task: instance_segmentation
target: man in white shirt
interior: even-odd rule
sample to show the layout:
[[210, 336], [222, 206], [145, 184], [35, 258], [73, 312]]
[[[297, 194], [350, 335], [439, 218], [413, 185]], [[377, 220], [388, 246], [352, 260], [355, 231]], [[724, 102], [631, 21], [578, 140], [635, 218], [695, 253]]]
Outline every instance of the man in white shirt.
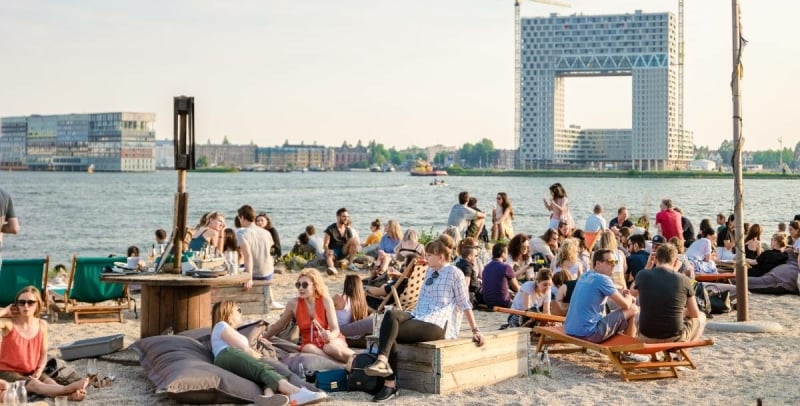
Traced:
[[606, 220], [602, 216], [603, 209], [600, 204], [596, 204], [593, 209], [593, 213], [587, 218], [585, 228], [584, 226], [584, 231], [593, 232], [604, 230], [608, 228]]

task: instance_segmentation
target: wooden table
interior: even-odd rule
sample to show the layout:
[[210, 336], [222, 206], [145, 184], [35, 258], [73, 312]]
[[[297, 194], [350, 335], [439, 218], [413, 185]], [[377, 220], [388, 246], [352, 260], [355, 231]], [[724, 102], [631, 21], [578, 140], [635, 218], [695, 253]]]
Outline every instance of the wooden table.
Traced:
[[103, 274], [101, 278], [102, 282], [136, 284], [141, 285], [141, 304], [140, 337], [143, 338], [158, 335], [170, 328], [175, 333], [197, 328], [211, 327], [211, 287], [223, 287], [241, 285], [250, 279], [248, 274], [229, 275], [215, 278], [198, 278], [183, 276], [179, 274], [158, 273], [156, 274], [143, 274], [123, 275]]

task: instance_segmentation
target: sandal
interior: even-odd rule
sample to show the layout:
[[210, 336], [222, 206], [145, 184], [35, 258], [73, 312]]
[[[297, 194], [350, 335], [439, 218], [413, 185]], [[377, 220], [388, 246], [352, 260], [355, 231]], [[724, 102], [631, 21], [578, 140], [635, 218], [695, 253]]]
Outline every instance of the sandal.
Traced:
[[365, 368], [364, 369], [364, 373], [369, 376], [387, 377], [393, 374], [392, 370], [389, 366], [387, 362], [380, 360], [376, 360], [373, 364]]

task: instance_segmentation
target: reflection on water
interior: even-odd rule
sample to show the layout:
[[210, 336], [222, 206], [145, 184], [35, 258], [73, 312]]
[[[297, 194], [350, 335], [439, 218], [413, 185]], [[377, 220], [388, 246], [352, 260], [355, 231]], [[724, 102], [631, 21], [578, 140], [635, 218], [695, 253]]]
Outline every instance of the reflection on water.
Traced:
[[[733, 209], [733, 181], [717, 179], [651, 179], [476, 177], [448, 177], [446, 186], [429, 187], [430, 179], [401, 173], [330, 172], [322, 173], [189, 173], [187, 180], [190, 213], [188, 223], [193, 226], [205, 211], [221, 210], [232, 227], [235, 210], [243, 204], [251, 204], [258, 211], [267, 211], [280, 234], [284, 249], [291, 245], [307, 224], [315, 224], [319, 233], [335, 219], [335, 211], [340, 207], [347, 207], [362, 238], [366, 238], [372, 219], [397, 219], [403, 227], [440, 231], [444, 228], [450, 207], [456, 202], [458, 192], [466, 190], [477, 196], [479, 208], [488, 212], [494, 206], [496, 192], [507, 191], [515, 209], [514, 231], [539, 234], [546, 228], [548, 214], [541, 203], [548, 186], [557, 181], [566, 186], [573, 215], [580, 228], [597, 202], [606, 208], [605, 218], [611, 218], [621, 204], [628, 207], [633, 218], [645, 213], [652, 218], [662, 198], [669, 197], [685, 212], [697, 227], [702, 218], [712, 218], [718, 212], [730, 213]], [[87, 255], [123, 254], [127, 246], [151, 247], [156, 228], [171, 228], [177, 181], [176, 171], [140, 174], [9, 172], [1, 174], [0, 185], [12, 194], [22, 229], [21, 235], [6, 236], [3, 256], [9, 258], [51, 255], [54, 263], [67, 262], [72, 254]], [[778, 222], [791, 220], [796, 210], [788, 201], [790, 180], [745, 180], [745, 222], [764, 224], [766, 234], [773, 233]]]

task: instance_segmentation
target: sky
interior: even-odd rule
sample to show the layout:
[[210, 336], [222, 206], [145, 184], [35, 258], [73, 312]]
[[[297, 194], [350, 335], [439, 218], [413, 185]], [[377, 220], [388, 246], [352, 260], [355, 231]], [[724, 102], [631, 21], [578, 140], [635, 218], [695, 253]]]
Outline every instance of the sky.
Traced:
[[[225, 136], [234, 144], [281, 145], [285, 142], [335, 146], [372, 140], [399, 148], [439, 144], [458, 146], [490, 138], [498, 148], [513, 148], [514, 0], [309, 0], [213, 1], [209, 0], [31, 1], [0, 0], [0, 116], [118, 111], [156, 112], [157, 139], [172, 138], [172, 97], [182, 95], [195, 97], [197, 142], [220, 143]], [[742, 1], [743, 36], [750, 42], [744, 50], [744, 77], [741, 81], [745, 150], [779, 149], [779, 137], [791, 149], [800, 140], [795, 119], [800, 82], [794, 75], [800, 70], [800, 51], [795, 30], [800, 3], [774, 0]], [[685, 127], [694, 132], [695, 145], [715, 148], [732, 137], [731, 76], [731, 0], [686, 0]], [[588, 128], [630, 128], [630, 77], [569, 79], [566, 83], [566, 122]], [[571, 9], [522, 0], [522, 17], [546, 16], [552, 13], [608, 14], [677, 11], [678, 0], [571, 0]]]

